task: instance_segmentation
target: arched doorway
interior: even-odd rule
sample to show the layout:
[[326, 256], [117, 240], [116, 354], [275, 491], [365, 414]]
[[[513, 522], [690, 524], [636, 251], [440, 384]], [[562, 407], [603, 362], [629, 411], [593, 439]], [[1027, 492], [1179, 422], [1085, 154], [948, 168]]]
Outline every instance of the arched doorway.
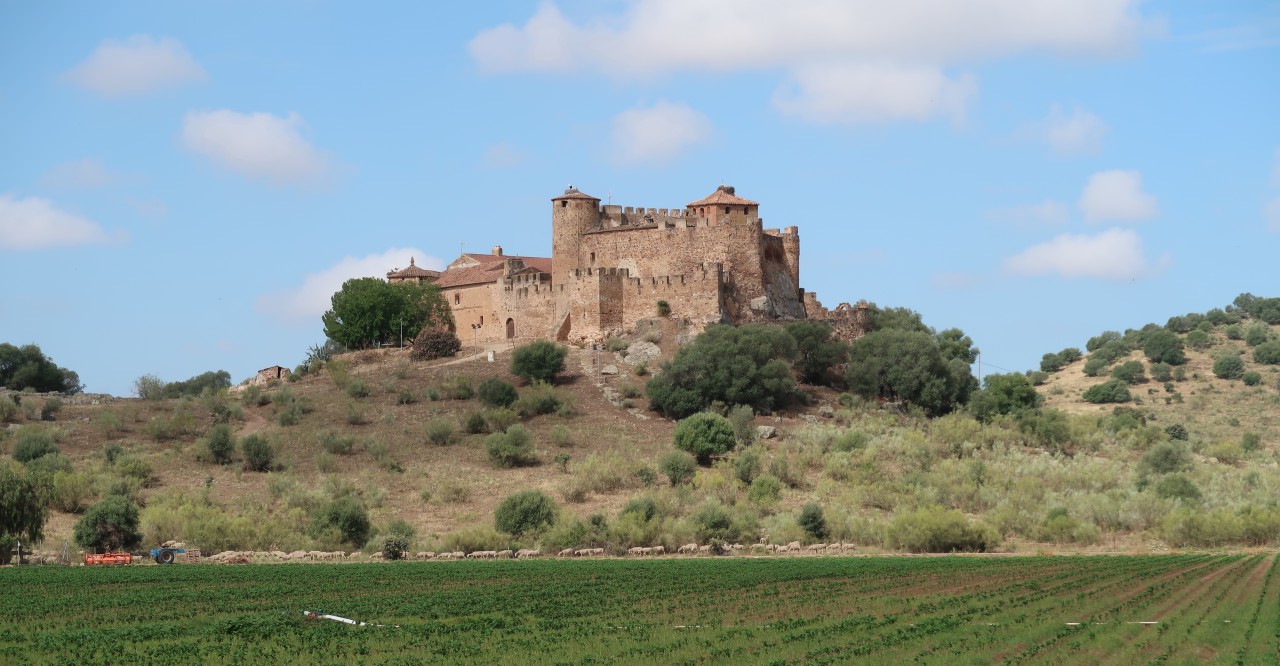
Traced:
[[515, 324], [513, 318], [508, 318], [506, 322], [506, 338], [510, 340], [515, 338]]

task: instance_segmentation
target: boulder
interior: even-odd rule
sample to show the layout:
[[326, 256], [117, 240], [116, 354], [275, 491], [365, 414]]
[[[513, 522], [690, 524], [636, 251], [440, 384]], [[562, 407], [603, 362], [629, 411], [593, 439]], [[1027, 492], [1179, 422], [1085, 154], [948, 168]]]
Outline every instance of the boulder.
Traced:
[[619, 372], [618, 366], [610, 364], [603, 367], [600, 371], [602, 375], [617, 375]]
[[757, 439], [773, 439], [776, 435], [776, 428], [772, 426], [756, 426]]
[[632, 344], [628, 349], [628, 353], [626, 359], [628, 363], [636, 364], [641, 363], [647, 363], [652, 361], [660, 356], [661, 350], [654, 342], [641, 341]]

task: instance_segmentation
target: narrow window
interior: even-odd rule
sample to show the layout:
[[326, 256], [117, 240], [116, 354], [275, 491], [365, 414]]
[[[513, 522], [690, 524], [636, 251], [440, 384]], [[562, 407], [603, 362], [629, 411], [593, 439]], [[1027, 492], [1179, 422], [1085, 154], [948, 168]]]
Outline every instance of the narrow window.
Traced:
[[595, 253], [593, 252], [591, 253], [590, 254], [590, 261], [593, 265], [595, 261]]
[[483, 314], [482, 316], [481, 314], [479, 321], [480, 325], [483, 326], [484, 320]]
[[460, 294], [455, 292], [454, 297], [454, 301], [455, 305], [460, 304]]
[[730, 208], [726, 206], [724, 209], [724, 213], [727, 214], [730, 212], [729, 209]]
[[561, 203], [561, 207], [566, 209], [568, 202], [567, 200], [562, 200]]

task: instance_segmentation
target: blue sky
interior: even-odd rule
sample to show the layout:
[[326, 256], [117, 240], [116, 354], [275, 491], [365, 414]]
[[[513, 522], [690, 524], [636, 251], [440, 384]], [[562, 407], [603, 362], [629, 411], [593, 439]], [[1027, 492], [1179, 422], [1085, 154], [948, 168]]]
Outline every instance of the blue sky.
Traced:
[[758, 0], [559, 2], [432, 3], [8, 3], [0, 17], [0, 341], [38, 344], [58, 363], [78, 371], [88, 390], [124, 395], [145, 372], [173, 381], [224, 368], [238, 381], [271, 364], [296, 365], [323, 336], [320, 315], [343, 278], [383, 274], [409, 262], [437, 268], [465, 249], [550, 256], [549, 200], [569, 184], [622, 205], [680, 207], [727, 183], [760, 204], [766, 226], [800, 226], [803, 285], [829, 306], [860, 299], [916, 309], [935, 327], [961, 326], [983, 350], [984, 368], [1029, 369], [1044, 352], [1082, 345], [1089, 336], [1227, 304], [1240, 292], [1280, 296], [1274, 260], [1280, 241], [1280, 6], [1274, 2], [1135, 2], [1123, 0], [839, 1], [781, 3]]

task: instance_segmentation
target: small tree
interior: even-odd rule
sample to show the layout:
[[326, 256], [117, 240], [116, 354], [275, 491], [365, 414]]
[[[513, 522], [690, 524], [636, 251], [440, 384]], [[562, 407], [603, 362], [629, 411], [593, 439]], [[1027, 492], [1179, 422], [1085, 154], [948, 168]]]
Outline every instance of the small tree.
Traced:
[[30, 427], [26, 427], [21, 430], [12, 452], [13, 459], [24, 464], [50, 454], [58, 454], [59, 450], [54, 441], [53, 437], [48, 432]]
[[230, 463], [235, 450], [235, 440], [229, 425], [225, 424], [215, 424], [204, 439], [204, 447], [209, 460], [215, 463], [224, 465]]
[[500, 532], [512, 535], [516, 537], [540, 531], [555, 524], [558, 509], [554, 501], [540, 490], [527, 490], [509, 496], [495, 509], [495, 529]]
[[1270, 334], [1270, 329], [1265, 324], [1257, 323], [1250, 326], [1245, 333], [1244, 340], [1250, 347], [1255, 347], [1268, 341]]
[[1232, 353], [1224, 353], [1216, 358], [1213, 365], [1213, 371], [1216, 376], [1223, 379], [1238, 379], [1242, 377], [1244, 373], [1244, 363], [1238, 354]]
[[400, 560], [404, 559], [416, 536], [416, 530], [406, 521], [402, 519], [396, 519], [390, 523], [383, 538], [381, 552], [386, 560]]
[[1280, 343], [1274, 342], [1264, 342], [1254, 347], [1253, 354], [1254, 361], [1258, 363], [1270, 365], [1280, 365]]
[[1132, 399], [1127, 383], [1118, 379], [1113, 379], [1105, 383], [1094, 386], [1086, 390], [1081, 397], [1088, 402], [1095, 403], [1120, 403], [1127, 402]]
[[1153, 445], [1142, 457], [1139, 464], [1139, 473], [1144, 474], [1149, 473], [1166, 474], [1184, 470], [1190, 467], [1192, 462], [1190, 453], [1185, 445], [1178, 444], [1171, 442], [1164, 442]]
[[828, 534], [828, 529], [822, 509], [817, 503], [806, 503], [802, 508], [796, 522], [812, 539], [819, 540], [824, 540]]
[[973, 395], [968, 408], [979, 421], [987, 422], [999, 415], [1015, 413], [1038, 407], [1043, 403], [1043, 397], [1036, 391], [1028, 377], [1020, 373], [990, 374], [983, 379], [984, 388]]
[[440, 294], [439, 288], [432, 284], [424, 285], [408, 282], [392, 284], [377, 278], [366, 277], [347, 280], [331, 299], [331, 307], [322, 317], [325, 335], [348, 348], [357, 349], [367, 348], [377, 343], [398, 339], [403, 321], [403, 335], [411, 339], [423, 328], [438, 327], [449, 328], [452, 324], [451, 311]]
[[87, 549], [107, 551], [125, 550], [134, 548], [140, 543], [142, 538], [139, 528], [139, 511], [137, 506], [130, 498], [120, 495], [111, 495], [88, 509], [74, 527], [74, 542]]
[[662, 456], [658, 465], [659, 469], [669, 480], [671, 485], [675, 486], [692, 480], [697, 470], [697, 461], [692, 455], [683, 451], [670, 451]]
[[461, 348], [461, 342], [454, 332], [446, 328], [425, 328], [413, 339], [411, 357], [416, 360], [430, 360], [438, 358], [454, 356]]
[[538, 381], [553, 382], [556, 376], [564, 370], [567, 349], [559, 345], [543, 340], [538, 340], [517, 348], [513, 353], [511, 372], [529, 382]]
[[1129, 384], [1134, 384], [1142, 382], [1146, 380], [1143, 366], [1140, 361], [1128, 361], [1115, 367], [1112, 371], [1111, 375], [1113, 379], [1119, 380]]
[[1158, 329], [1146, 334], [1143, 344], [1143, 351], [1150, 362], [1163, 362], [1172, 365], [1180, 365], [1186, 361], [1185, 353], [1183, 349], [1183, 342], [1176, 333], [1163, 329]]
[[364, 505], [354, 497], [344, 496], [329, 503], [313, 516], [311, 528], [313, 537], [319, 537], [331, 530], [336, 531], [341, 541], [357, 548], [363, 547], [368, 540], [371, 525]]
[[517, 390], [512, 384], [499, 378], [493, 377], [481, 382], [476, 391], [477, 397], [485, 404], [492, 407], [510, 407], [518, 398]]
[[[24, 473], [21, 467], [8, 463], [0, 463], [0, 539], [7, 536], [16, 537], [28, 542], [39, 541], [43, 536], [43, 529], [48, 517], [48, 505], [46, 497], [48, 487], [28, 473]], [[7, 555], [7, 551], [0, 555]]]
[[794, 366], [805, 383], [813, 385], [827, 384], [829, 371], [835, 366], [845, 361], [849, 347], [841, 341], [832, 339], [832, 329], [829, 324], [819, 321], [798, 321], [785, 324], [785, 330], [796, 342], [797, 355]]
[[259, 434], [250, 434], [241, 441], [241, 449], [243, 460], [244, 471], [268, 472], [274, 467], [275, 453], [269, 442]]
[[674, 446], [697, 457], [700, 463], [707, 464], [713, 456], [722, 455], [732, 450], [736, 441], [732, 424], [724, 417], [714, 413], [702, 412], [689, 417], [679, 422], [676, 426], [674, 434]]
[[500, 467], [512, 467], [527, 464], [533, 461], [532, 452], [533, 448], [529, 432], [522, 425], [512, 425], [503, 432], [492, 433], [486, 440], [486, 450], [492, 463]]

